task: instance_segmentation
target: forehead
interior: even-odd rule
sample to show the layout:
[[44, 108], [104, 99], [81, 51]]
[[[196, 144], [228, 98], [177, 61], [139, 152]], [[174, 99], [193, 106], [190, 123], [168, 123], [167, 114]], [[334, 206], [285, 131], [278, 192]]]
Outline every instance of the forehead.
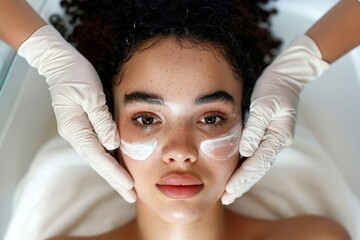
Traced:
[[199, 93], [213, 92], [217, 90], [229, 90], [237, 92], [241, 95], [241, 81], [238, 80], [230, 65], [217, 47], [210, 44], [200, 45], [187, 40], [179, 41], [171, 36], [160, 40], [155, 43], [149, 43], [139, 50], [135, 52], [127, 62], [123, 66], [121, 73], [121, 79], [116, 92], [125, 94], [129, 92], [138, 90], [155, 92], [160, 94], [170, 95], [174, 98], [181, 98], [199, 95]]

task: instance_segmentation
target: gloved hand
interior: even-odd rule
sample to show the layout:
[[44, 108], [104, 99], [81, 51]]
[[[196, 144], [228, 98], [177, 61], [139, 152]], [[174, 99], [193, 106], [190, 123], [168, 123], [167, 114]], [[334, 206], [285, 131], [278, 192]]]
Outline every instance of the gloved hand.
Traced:
[[274, 161], [278, 151], [292, 142], [294, 132], [299, 96], [305, 85], [317, 78], [329, 67], [328, 63], [322, 60], [322, 55], [315, 42], [309, 36], [303, 35], [296, 38], [285, 51], [275, 58], [273, 62], [267, 67], [259, 78], [252, 94], [249, 116], [242, 133], [239, 150], [242, 156], [249, 157], [233, 175], [227, 184], [225, 192], [222, 197], [222, 204], [229, 204], [246, 192], [265, 175]]
[[134, 202], [136, 198], [133, 188], [133, 180], [126, 170], [109, 154], [104, 150], [103, 145], [110, 151], [118, 147], [120, 142], [118, 132], [106, 105], [105, 97], [101, 83], [97, 73], [91, 64], [74, 48], [50, 25], [46, 25], [37, 30], [32, 36], [23, 43], [18, 50], [18, 54], [26, 59], [30, 65], [36, 68], [40, 74], [45, 76], [48, 84], [57, 121], [60, 135], [71, 144], [84, 159], [87, 160], [93, 169], [105, 179], [115, 190], [119, 192], [126, 201], [130, 202]]

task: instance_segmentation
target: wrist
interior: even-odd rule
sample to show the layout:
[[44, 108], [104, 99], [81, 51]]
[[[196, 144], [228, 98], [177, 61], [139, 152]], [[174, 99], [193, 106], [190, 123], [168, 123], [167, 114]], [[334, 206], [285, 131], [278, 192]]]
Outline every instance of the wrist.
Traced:
[[259, 85], [263, 81], [268, 81], [272, 84], [280, 84], [282, 83], [296, 85], [302, 89], [305, 85], [321, 76], [324, 71], [331, 65], [322, 59], [321, 52], [315, 42], [309, 37], [305, 35], [300, 35], [278, 56], [275, 59], [266, 69], [258, 81]]
[[259, 98], [272, 95], [276, 96], [277, 95], [286, 97], [288, 95], [299, 95], [305, 86], [322, 75], [322, 74], [330, 65], [322, 59], [321, 53], [315, 42], [309, 37], [305, 35], [298, 36], [279, 56], [277, 56], [274, 60], [264, 71], [257, 81], [252, 96], [252, 101]]
[[[85, 79], [87, 84], [95, 83], [97, 87], [100, 87], [99, 81], [97, 81], [97, 74], [90, 62], [84, 57], [69, 43], [65, 40], [55, 28], [50, 25], [45, 25], [33, 33], [30, 38], [25, 41], [20, 47], [18, 51], [19, 55], [25, 58], [30, 65], [38, 70], [39, 74], [44, 75], [49, 86], [55, 86], [60, 80], [64, 83], [69, 81], [77, 83], [84, 83]], [[96, 81], [90, 81], [95, 79]]]

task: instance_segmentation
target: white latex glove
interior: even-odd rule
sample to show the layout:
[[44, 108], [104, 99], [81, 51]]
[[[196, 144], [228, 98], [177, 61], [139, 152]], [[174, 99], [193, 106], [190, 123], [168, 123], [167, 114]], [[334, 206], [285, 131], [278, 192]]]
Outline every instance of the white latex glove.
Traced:
[[273, 62], [267, 67], [257, 81], [251, 99], [250, 114], [242, 134], [239, 150], [242, 156], [249, 157], [233, 175], [227, 184], [225, 193], [222, 197], [222, 204], [229, 204], [241, 196], [263, 177], [272, 165], [279, 150], [291, 144], [293, 137], [296, 119], [297, 109], [300, 94], [305, 85], [317, 78], [329, 67], [328, 63], [322, 60], [322, 55], [315, 42], [309, 37], [305, 35], [301, 35], [295, 39], [285, 51], [275, 58]]
[[115, 124], [105, 104], [106, 100], [100, 80], [97, 73], [91, 64], [73, 47], [50, 25], [46, 25], [37, 30], [32, 36], [23, 43], [18, 50], [18, 54], [26, 59], [30, 65], [36, 68], [40, 74], [45, 76], [48, 84], [57, 121], [59, 134], [72, 145], [83, 158], [88, 161], [92, 168], [99, 174], [128, 202], [134, 202], [136, 198], [133, 188], [133, 180], [126, 170], [109, 154], [105, 151], [104, 146], [109, 150], [113, 150], [119, 146], [119, 135]]

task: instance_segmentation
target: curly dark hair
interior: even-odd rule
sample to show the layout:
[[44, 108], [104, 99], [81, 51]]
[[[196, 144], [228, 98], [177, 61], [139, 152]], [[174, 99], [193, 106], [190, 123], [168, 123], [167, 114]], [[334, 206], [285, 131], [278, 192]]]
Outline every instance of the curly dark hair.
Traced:
[[237, 75], [243, 81], [243, 110], [248, 109], [252, 90], [256, 80], [264, 69], [273, 58], [281, 41], [274, 38], [269, 30], [270, 23], [269, 18], [276, 10], [266, 10], [262, 7], [269, 0], [179, 0], [175, 1], [169, 0], [62, 0], [61, 4], [65, 10], [67, 18], [74, 29], [71, 33], [64, 25], [63, 19], [56, 15], [51, 16], [50, 22], [93, 64], [99, 75], [103, 85], [110, 111], [113, 112], [112, 88], [116, 84], [115, 79], [124, 63], [146, 42], [150, 40], [156, 40], [168, 36], [173, 36], [180, 41], [185, 39], [197, 44], [211, 44], [219, 48]]

